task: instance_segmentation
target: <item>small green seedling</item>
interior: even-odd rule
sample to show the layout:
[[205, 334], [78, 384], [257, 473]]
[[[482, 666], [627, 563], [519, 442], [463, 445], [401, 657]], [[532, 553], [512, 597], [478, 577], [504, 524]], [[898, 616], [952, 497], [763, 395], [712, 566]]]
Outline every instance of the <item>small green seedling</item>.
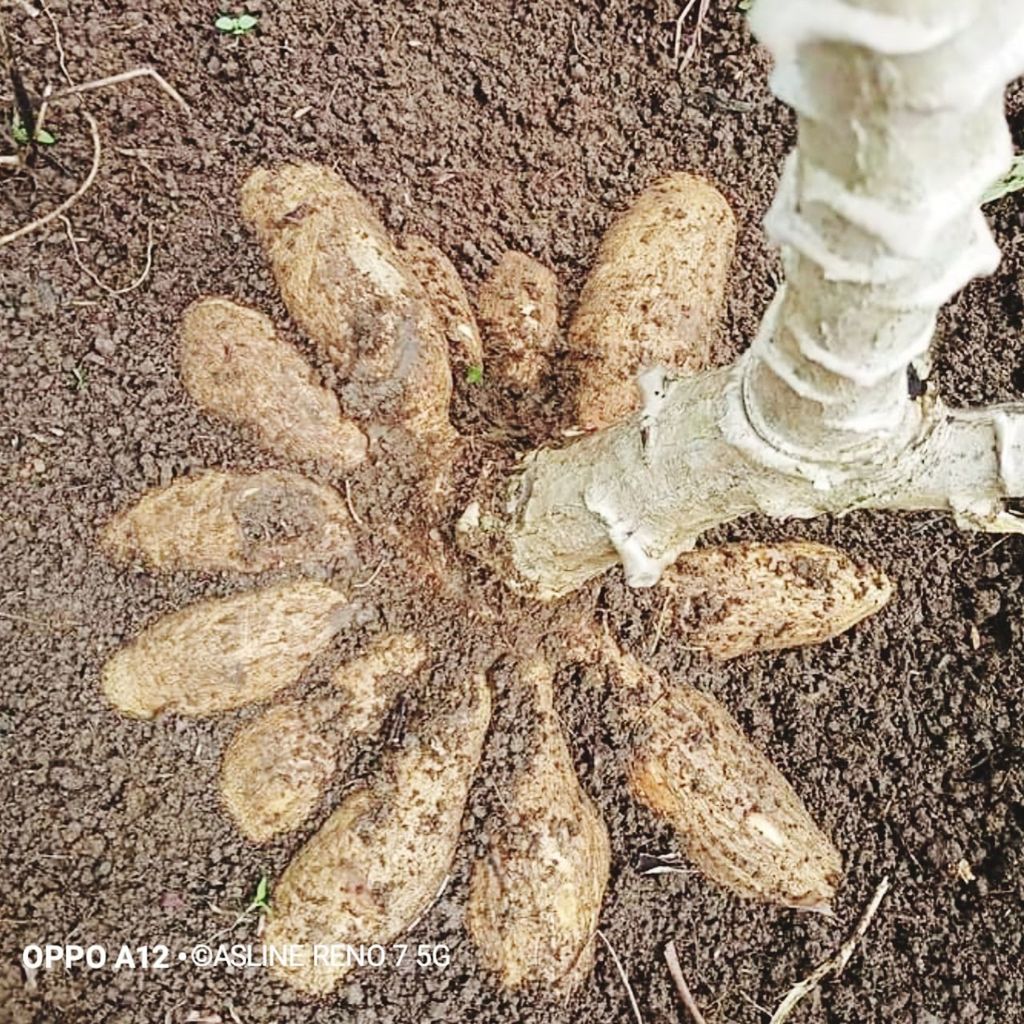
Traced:
[[483, 367], [479, 365], [471, 365], [466, 369], [465, 378], [466, 383], [472, 385], [478, 385], [482, 383], [483, 379]]
[[248, 914], [257, 911], [262, 913], [269, 912], [270, 908], [269, 899], [269, 884], [267, 875], [263, 874], [260, 878], [255, 890], [253, 898], [246, 909], [245, 913]]
[[754, 4], [754, 0], [739, 0], [738, 7], [740, 11], [746, 12], [750, 11]]
[[71, 386], [74, 391], [79, 392], [84, 390], [88, 384], [88, 376], [85, 370], [79, 366], [74, 366], [69, 371], [71, 378]]
[[[26, 127], [18, 117], [12, 122], [11, 135], [15, 143], [20, 146], [24, 146], [28, 145], [30, 140], [28, 131]], [[54, 145], [56, 141], [55, 136], [43, 128], [38, 128], [35, 133], [35, 140], [38, 144], [46, 146]]]
[[1006, 174], [991, 185], [982, 196], [982, 203], [986, 204], [1001, 198], [1007, 195], [1024, 189], [1024, 154], [1018, 154], [1014, 160]]
[[239, 36], [249, 33], [257, 26], [258, 18], [250, 14], [242, 14], [237, 16], [225, 15], [218, 17], [214, 24], [216, 29], [221, 33]]

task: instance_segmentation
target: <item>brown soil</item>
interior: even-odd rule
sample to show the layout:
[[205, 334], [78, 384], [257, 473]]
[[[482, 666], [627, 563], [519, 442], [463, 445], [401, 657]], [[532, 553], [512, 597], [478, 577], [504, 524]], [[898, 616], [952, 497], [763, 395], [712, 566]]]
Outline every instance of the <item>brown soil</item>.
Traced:
[[[176, 376], [174, 330], [186, 303], [205, 293], [228, 293], [269, 312], [296, 342], [255, 242], [237, 219], [237, 186], [254, 164], [295, 156], [334, 164], [373, 201], [393, 233], [421, 233], [440, 245], [472, 286], [512, 247], [532, 254], [558, 271], [568, 308], [610, 216], [657, 175], [677, 167], [707, 174], [726, 191], [742, 227], [720, 357], [727, 360], [752, 335], [779, 271], [758, 227], [793, 135], [791, 116], [766, 91], [767, 57], [752, 43], [733, 2], [715, 6], [698, 59], [680, 75], [671, 66], [675, 2], [519, 2], [248, 3], [261, 17], [258, 33], [235, 40], [213, 31], [214, 4], [51, 0], [72, 77], [79, 81], [150, 63], [175, 83], [194, 108], [185, 119], [153, 87], [138, 83], [88, 97], [103, 126], [104, 159], [97, 185], [71, 215], [83, 261], [113, 288], [126, 285], [141, 269], [150, 225], [154, 268], [141, 288], [118, 297], [99, 290], [76, 264], [60, 224], [0, 252], [3, 432], [0, 766], [5, 814], [0, 895], [0, 1022], [185, 1022], [194, 1011], [247, 1022], [626, 1021], [631, 1015], [622, 982], [602, 945], [593, 974], [568, 1008], [546, 1006], [539, 993], [501, 997], [479, 970], [461, 923], [468, 864], [485, 837], [496, 788], [522, 752], [518, 712], [495, 672], [499, 703], [451, 886], [407, 941], [450, 945], [449, 968], [358, 971], [331, 1000], [312, 1004], [257, 970], [54, 971], [26, 979], [17, 956], [27, 942], [164, 943], [178, 950], [206, 940], [255, 942], [254, 919], [225, 934], [262, 874], [278, 875], [303, 835], [255, 848], [232, 827], [215, 795], [219, 757], [240, 719], [126, 721], [104, 704], [97, 681], [105, 657], [160, 613], [247, 585], [243, 580], [181, 574], [163, 578], [114, 568], [97, 550], [97, 532], [113, 512], [147, 487], [202, 467], [266, 467], [272, 463], [237, 432], [201, 416]], [[801, 536], [831, 542], [885, 569], [899, 589], [889, 608], [824, 647], [716, 665], [665, 639], [653, 663], [719, 696], [792, 782], [843, 853], [848, 873], [833, 920], [740, 902], [690, 874], [641, 876], [638, 857], [672, 850], [672, 836], [628, 799], [616, 750], [622, 738], [605, 692], [587, 677], [563, 670], [558, 702], [584, 784], [608, 820], [615, 858], [601, 928], [624, 962], [646, 1022], [684, 1021], [662, 959], [666, 941], [675, 938], [687, 977], [711, 1024], [761, 1022], [791, 984], [838, 946], [883, 874], [894, 888], [851, 966], [792, 1018], [810, 1024], [1024, 1022], [1024, 662], [1021, 645], [1023, 540], [964, 536], [944, 516], [861, 515], [800, 525], [741, 522], [718, 538]], [[990, 209], [1007, 259], [993, 279], [973, 285], [947, 310], [937, 376], [951, 401], [978, 402], [1016, 398], [1024, 388], [1024, 200], [1016, 196]], [[492, 584], [478, 591], [505, 625], [486, 635], [465, 605], [419, 586], [400, 556], [382, 547], [361, 552], [369, 571], [386, 555], [360, 628], [319, 661], [302, 686], [312, 689], [361, 638], [387, 627], [429, 623], [433, 640], [457, 650], [464, 667], [531, 642], [562, 614], [517, 603]], [[59, 144], [33, 178], [2, 174], [2, 232], [71, 192], [89, 164], [86, 126], [70, 104], [52, 114]], [[575, 607], [604, 609], [626, 644], [641, 653], [654, 635], [652, 596], [627, 591], [615, 573], [576, 598]], [[61, 80], [48, 20], [8, 4], [14, 49], [33, 88]], [[1010, 91], [1016, 143], [1024, 144], [1024, 88]], [[362, 515], [376, 514], [357, 476], [353, 496]], [[386, 509], [406, 518], [398, 479]], [[488, 427], [460, 398], [461, 422]], [[558, 418], [548, 405], [523, 430]], [[355, 772], [371, 770], [375, 752], [367, 749]], [[429, 710], [431, 687], [410, 701]]]

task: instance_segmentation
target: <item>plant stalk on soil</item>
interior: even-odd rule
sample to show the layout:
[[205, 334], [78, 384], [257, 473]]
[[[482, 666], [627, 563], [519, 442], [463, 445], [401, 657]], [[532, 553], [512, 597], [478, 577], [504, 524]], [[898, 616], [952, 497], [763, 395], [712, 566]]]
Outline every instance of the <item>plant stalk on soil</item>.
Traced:
[[751, 14], [752, 29], [776, 56], [773, 92], [798, 112], [799, 137], [766, 220], [768, 235], [782, 246], [786, 276], [750, 349], [731, 366], [679, 380], [655, 366], [639, 376], [645, 407], [630, 419], [564, 448], [532, 452], [506, 488], [471, 505], [459, 524], [466, 544], [504, 562], [504, 573], [544, 597], [559, 597], [620, 560], [631, 585], [650, 586], [704, 531], [748, 513], [803, 518], [864, 508], [950, 511], [962, 528], [1021, 533], [1024, 521], [1007, 510], [1007, 499], [1024, 495], [1024, 403], [956, 411], [930, 392], [911, 394], [908, 373], [926, 379], [939, 307], [972, 278], [993, 272], [1000, 257], [979, 207], [986, 187], [1010, 164], [1012, 153], [1003, 111], [1002, 88], [1024, 65], [1024, 23], [1009, 0], [969, 0], [953, 5], [937, 0], [760, 1]]

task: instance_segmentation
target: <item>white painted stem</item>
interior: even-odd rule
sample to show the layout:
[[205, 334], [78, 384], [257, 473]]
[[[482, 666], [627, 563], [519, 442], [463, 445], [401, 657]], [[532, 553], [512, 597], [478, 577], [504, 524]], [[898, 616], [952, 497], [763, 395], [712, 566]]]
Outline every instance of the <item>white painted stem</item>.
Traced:
[[465, 536], [503, 545], [516, 577], [545, 596], [563, 595], [618, 560], [632, 585], [653, 585], [662, 570], [707, 529], [752, 511], [776, 517], [806, 517], [861, 508], [949, 509], [963, 528], [1021, 532], [1022, 520], [1004, 510], [1006, 497], [1024, 495], [1024, 404], [955, 412], [930, 395], [916, 398], [908, 392], [907, 369], [915, 363], [925, 376], [939, 306], [973, 277], [992, 272], [1000, 258], [980, 209], [980, 195], [1012, 159], [1001, 90], [1024, 66], [1024, 22], [1016, 0], [757, 0], [751, 26], [776, 56], [773, 91], [798, 111], [799, 137], [765, 227], [782, 247], [787, 276], [750, 348], [733, 367], [674, 382], [653, 370], [640, 383], [646, 406], [638, 417], [557, 451], [534, 452], [510, 487], [507, 506], [484, 514], [472, 508], [461, 524]]
[[749, 419], [766, 441], [782, 451], [816, 460], [856, 461], [915, 434], [922, 410], [907, 392], [907, 368], [917, 360], [926, 367], [939, 307], [972, 278], [993, 272], [1000, 258], [980, 208], [980, 196], [1013, 159], [1001, 96], [1007, 80], [1024, 62], [1024, 19], [1018, 0], [758, 0], [751, 17], [752, 29], [774, 52], [773, 91], [799, 113], [799, 143], [786, 163], [776, 200], [766, 219], [767, 235], [783, 247], [787, 281], [747, 359], [744, 393]]

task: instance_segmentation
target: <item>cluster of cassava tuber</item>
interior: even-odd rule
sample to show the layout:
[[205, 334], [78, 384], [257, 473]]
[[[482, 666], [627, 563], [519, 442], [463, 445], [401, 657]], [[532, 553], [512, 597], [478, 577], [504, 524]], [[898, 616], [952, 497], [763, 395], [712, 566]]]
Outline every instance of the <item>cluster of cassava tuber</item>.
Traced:
[[[261, 242], [288, 310], [334, 376], [329, 388], [262, 315], [221, 297], [201, 300], [183, 315], [180, 378], [206, 413], [242, 430], [283, 468], [251, 474], [210, 471], [147, 494], [108, 524], [102, 544], [113, 559], [150, 570], [272, 574], [233, 595], [202, 602], [157, 621], [107, 662], [102, 683], [113, 706], [130, 715], [208, 715], [270, 703], [227, 744], [220, 777], [224, 804], [242, 831], [257, 843], [301, 829], [308, 833], [275, 889], [267, 941], [300, 944], [390, 942], [420, 919], [453, 866], [466, 802], [488, 733], [492, 695], [486, 669], [463, 671], [400, 744], [384, 744], [375, 773], [351, 787], [336, 808], [324, 806], [332, 781], [351, 767], [354, 747], [377, 737], [394, 700], [415, 691], [436, 664], [454, 664], [444, 631], [380, 632], [335, 671], [325, 692], [278, 703], [314, 660], [388, 595], [365, 589], [358, 541], [370, 531], [417, 554], [407, 562], [450, 581], [473, 623], [473, 576], [457, 567], [478, 556], [513, 588], [538, 599], [565, 595], [619, 561], [629, 583], [660, 587], [669, 613], [664, 637], [724, 659], [826, 641], [886, 604], [892, 588], [883, 574], [817, 543], [733, 544], [691, 550], [702, 531], [749, 511], [797, 517], [858, 507], [951, 507], [965, 524], [1012, 527], [997, 503], [1018, 479], [1018, 411], [970, 416], [911, 401], [891, 381], [925, 353], [942, 288], [926, 286], [937, 265], [945, 288], [980, 265], [947, 266], [967, 229], [980, 230], [958, 192], [945, 213], [931, 211], [927, 181], [910, 193], [885, 141], [894, 118], [914, 128], [910, 151], [992, 104], [1012, 64], [1004, 62], [960, 100], [936, 72], [958, 39], [979, 40], [1009, 4], [827, 2], [786, 11], [784, 0], [757, 0], [757, 28], [780, 57], [777, 86], [805, 120], [774, 219], [791, 276], [753, 349], [731, 369], [710, 366], [736, 231], [728, 203], [707, 181], [682, 173], [656, 180], [610, 228], [563, 337], [554, 273], [523, 253], [508, 253], [480, 287], [475, 309], [450, 261], [425, 238], [395, 244], [359, 193], [330, 169], [300, 163], [254, 171], [242, 187], [242, 214]], [[633, 739], [622, 755], [633, 796], [673, 825], [691, 861], [710, 879], [740, 895], [804, 909], [827, 909], [841, 875], [840, 856], [787, 783], [712, 697], [656, 672], [593, 625], [563, 654], [603, 672]], [[499, 984], [569, 992], [588, 974], [612, 849], [598, 806], [580, 785], [557, 713], [556, 665], [535, 651], [520, 654], [513, 685], [532, 711], [525, 759], [511, 771], [505, 816], [470, 871], [465, 927]], [[485, 471], [471, 507], [440, 509], [448, 471], [467, 444], [449, 420], [450, 396], [471, 368], [515, 397], [536, 389], [571, 364], [578, 439], [531, 452], [511, 473]], [[395, 448], [418, 453], [419, 484], [438, 527], [453, 525], [462, 550], [427, 558], [414, 515], [387, 525], [357, 518], [338, 490], [355, 469], [370, 489]], [[306, 992], [330, 992], [346, 969], [310, 963], [282, 974]], [[948, 250], [930, 253], [906, 236], [916, 211]], [[960, 152], [927, 172], [947, 184], [968, 165]], [[828, 85], [834, 60], [845, 60], [849, 75]]]
[[[589, 417], [628, 415], [637, 363], [610, 343], [621, 331], [643, 345], [644, 358], [676, 358], [678, 373], [706, 366], [735, 231], [727, 204], [709, 184], [681, 173], [659, 181], [614, 224], [600, 254], [594, 280], [616, 282], [611, 298], [589, 281], [564, 341], [558, 333], [557, 292], [552, 272], [524, 254], [509, 253], [481, 288], [478, 318], [450, 262], [422, 238], [396, 248], [352, 187], [327, 170], [303, 165], [256, 172], [244, 187], [243, 210], [262, 238], [290, 312], [344, 376], [336, 398], [263, 316], [222, 298], [203, 300], [185, 311], [180, 350], [182, 380], [194, 400], [211, 415], [236, 425], [284, 465], [305, 467], [317, 480], [285, 468], [253, 473], [207, 471], [150, 492], [109, 522], [101, 541], [110, 558], [154, 572], [195, 571], [288, 577], [168, 615], [108, 660], [103, 679], [108, 699], [125, 713], [206, 715], [271, 702], [261, 714], [242, 725], [224, 751], [220, 783], [224, 806], [247, 838], [263, 843], [323, 817], [325, 797], [362, 742], [373, 742], [397, 697], [412, 692], [443, 646], [427, 634], [381, 634], [332, 673], [326, 692], [278, 701], [337, 635], [364, 620], [357, 538], [368, 527], [352, 515], [338, 486], [341, 478], [400, 433], [421, 448], [425, 489], [462, 443], [447, 420], [451, 366], [487, 366], [488, 379], [518, 395], [554, 371], [556, 350], [573, 354]], [[453, 863], [465, 803], [487, 731], [491, 696], [485, 675], [466, 677], [447, 710], [423, 711], [414, 743], [386, 752], [374, 777], [350, 791], [301, 848], [276, 886], [267, 940], [304, 946], [392, 941], [422, 915]], [[840, 871], [838, 856], [784, 780], [744, 738], [723, 707], [683, 685], [662, 679], [606, 639], [565, 655], [601, 664], [627, 719], [642, 723], [634, 749], [624, 752], [635, 797], [672, 821], [696, 866], [737, 893], [799, 907], [827, 906]], [[502, 800], [510, 811], [470, 875], [465, 924], [483, 963], [502, 984], [569, 992], [589, 973], [611, 854], [608, 833], [594, 802], [581, 788], [555, 709], [554, 666], [538, 655], [522, 658], [513, 683], [534, 713], [527, 756]], [[821, 642], [881, 607], [891, 592], [885, 577], [820, 544], [728, 545], [684, 554], [660, 582], [672, 610], [667, 634], [720, 658]], [[283, 973], [301, 990], [329, 992], [346, 968], [312, 964]], [[692, 314], [691, 346], [671, 345]]]

